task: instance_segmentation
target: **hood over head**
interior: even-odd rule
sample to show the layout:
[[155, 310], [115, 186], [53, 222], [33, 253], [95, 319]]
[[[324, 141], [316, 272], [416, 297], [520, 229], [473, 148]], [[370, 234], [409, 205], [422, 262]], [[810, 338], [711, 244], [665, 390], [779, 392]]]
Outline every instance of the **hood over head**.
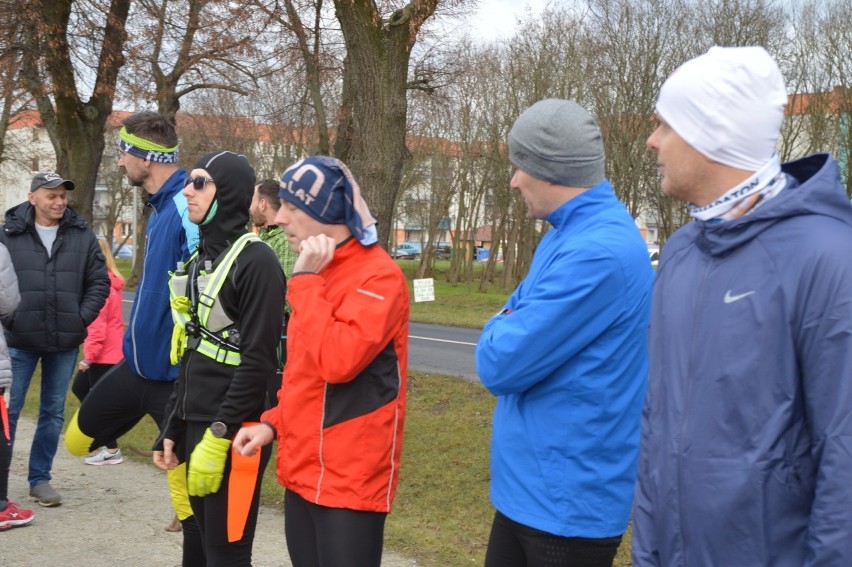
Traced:
[[256, 178], [254, 170], [244, 155], [228, 151], [218, 151], [203, 156], [195, 163], [194, 168], [206, 170], [216, 185], [216, 194], [204, 218], [199, 226], [199, 231], [204, 242], [208, 244], [232, 240], [246, 232], [249, 219], [249, 211]]

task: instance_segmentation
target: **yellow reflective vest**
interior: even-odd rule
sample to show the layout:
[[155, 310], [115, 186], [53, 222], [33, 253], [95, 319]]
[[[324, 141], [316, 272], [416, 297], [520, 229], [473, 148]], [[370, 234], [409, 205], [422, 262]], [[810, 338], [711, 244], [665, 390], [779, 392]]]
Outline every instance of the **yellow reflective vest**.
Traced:
[[231, 328], [234, 323], [225, 313], [217, 297], [237, 257], [247, 245], [260, 240], [254, 233], [246, 233], [237, 239], [228, 249], [219, 265], [212, 271], [200, 269], [195, 281], [197, 292], [191, 294], [189, 275], [183, 269], [182, 265], [174, 272], [170, 272], [169, 287], [171, 311], [174, 323], [170, 356], [172, 364], [177, 364], [186, 349], [192, 349], [219, 362], [235, 366], [240, 364], [237, 330]]

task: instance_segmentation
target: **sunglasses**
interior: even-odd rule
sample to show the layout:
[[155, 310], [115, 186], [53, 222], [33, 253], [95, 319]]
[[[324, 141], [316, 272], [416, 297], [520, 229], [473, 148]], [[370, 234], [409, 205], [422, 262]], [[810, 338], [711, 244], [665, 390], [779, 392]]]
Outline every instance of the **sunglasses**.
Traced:
[[214, 183], [213, 179], [200, 176], [199, 177], [191, 178], [187, 179], [185, 186], [189, 186], [191, 184], [196, 191], [199, 191], [203, 189], [207, 183]]

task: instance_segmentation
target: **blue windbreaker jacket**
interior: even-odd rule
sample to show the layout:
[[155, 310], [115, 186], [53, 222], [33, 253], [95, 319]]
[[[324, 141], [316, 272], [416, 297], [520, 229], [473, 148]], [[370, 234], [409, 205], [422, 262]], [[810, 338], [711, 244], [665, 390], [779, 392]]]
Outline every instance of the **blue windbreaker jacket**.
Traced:
[[749, 215], [720, 225], [695, 221], [679, 230], [665, 246], [654, 288], [650, 344], [650, 379], [642, 426], [642, 440], [633, 529], [634, 564], [638, 566], [852, 566], [852, 208], [840, 185], [837, 163], [824, 153], [783, 165], [789, 183], [782, 192]]
[[632, 219], [606, 180], [559, 207], [547, 220], [554, 226], [539, 243], [528, 274], [499, 313], [486, 324], [476, 348], [476, 362], [481, 381], [498, 399], [494, 417], [491, 457], [491, 500], [498, 511], [518, 523], [561, 536], [598, 538], [619, 536], [626, 530], [634, 490], [640, 416], [647, 375], [647, 332], [653, 274], [646, 247]]
[[137, 289], [123, 343], [123, 354], [132, 370], [142, 378], [159, 381], [172, 381], [177, 378], [178, 366], [170, 364], [169, 357], [173, 324], [169, 305], [168, 272], [175, 270], [178, 261], [188, 259], [190, 252], [198, 245], [198, 227], [188, 219], [186, 200], [182, 193], [185, 185], [186, 172], [179, 168], [156, 193], [150, 196], [148, 204], [152, 209], [146, 228], [146, 242], [143, 275]]

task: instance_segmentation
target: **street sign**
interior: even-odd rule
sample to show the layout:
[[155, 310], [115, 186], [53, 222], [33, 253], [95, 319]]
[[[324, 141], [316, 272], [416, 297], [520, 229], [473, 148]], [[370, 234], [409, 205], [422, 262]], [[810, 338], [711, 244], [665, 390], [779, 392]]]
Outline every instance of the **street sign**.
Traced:
[[427, 278], [423, 279], [413, 279], [414, 297], [414, 302], [430, 301], [435, 301], [434, 288], [434, 282], [433, 278]]

